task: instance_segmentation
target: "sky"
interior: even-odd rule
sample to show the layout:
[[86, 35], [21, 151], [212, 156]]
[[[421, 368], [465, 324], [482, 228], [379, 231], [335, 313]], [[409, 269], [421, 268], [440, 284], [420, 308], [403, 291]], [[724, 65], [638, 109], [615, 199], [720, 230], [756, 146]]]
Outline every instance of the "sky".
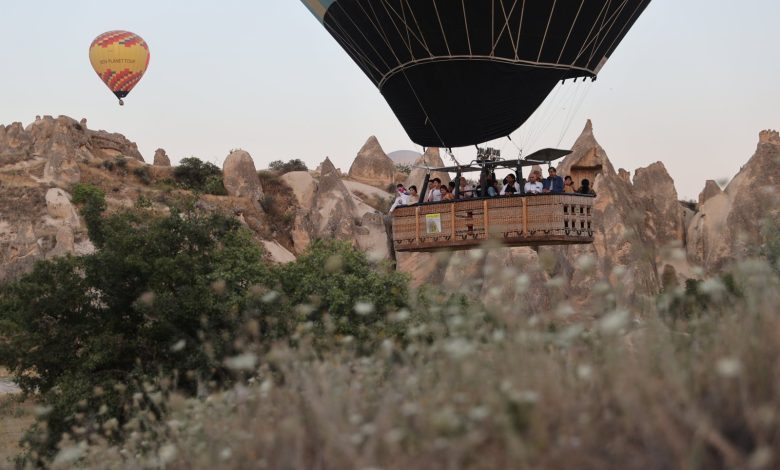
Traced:
[[[89, 128], [119, 132], [136, 142], [148, 162], [158, 147], [163, 147], [174, 162], [192, 155], [220, 165], [232, 149], [247, 149], [260, 169], [273, 160], [299, 158], [313, 168], [327, 156], [345, 172], [368, 137], [375, 134], [387, 153], [396, 150], [421, 150], [407, 136], [379, 92], [299, 0], [135, 1], [122, 6], [103, 1], [73, 0], [38, 0], [34, 2], [0, 0], [0, 124], [32, 122], [36, 115], [67, 115], [76, 119], [87, 118]], [[598, 81], [591, 84], [563, 85], [513, 137], [513, 142], [504, 139], [489, 143], [511, 157], [545, 147], [571, 147], [588, 119], [592, 119], [596, 136], [615, 166], [631, 170], [661, 160], [675, 180], [680, 199], [696, 199], [707, 179], [726, 182], [754, 153], [760, 130], [780, 127], [780, 62], [778, 58], [780, 3], [776, 0], [654, 0], [600, 73]], [[89, 65], [88, 48], [94, 36], [113, 29], [129, 30], [142, 36], [150, 46], [151, 62], [145, 77], [120, 107]], [[473, 149], [453, 149], [461, 162], [473, 158]]]

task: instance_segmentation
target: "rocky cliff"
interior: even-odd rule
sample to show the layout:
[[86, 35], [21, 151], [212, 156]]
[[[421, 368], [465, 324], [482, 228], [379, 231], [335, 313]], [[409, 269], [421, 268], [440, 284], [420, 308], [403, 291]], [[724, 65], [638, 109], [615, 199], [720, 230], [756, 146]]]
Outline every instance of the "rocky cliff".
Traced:
[[777, 131], [767, 130], [760, 133], [756, 151], [723, 191], [716, 190], [710, 183], [700, 197], [702, 204], [687, 229], [688, 247], [688, 255], [693, 262], [709, 271], [716, 271], [732, 261], [757, 254], [765, 241], [762, 231], [762, 223], [768, 218], [777, 219], [780, 209], [780, 135]]
[[[552, 307], [564, 312], [585, 311], [592, 302], [636, 303], [661, 290], [661, 273], [666, 282], [681, 282], [697, 273], [696, 267], [715, 271], [733, 260], [756, 253], [763, 242], [760, 221], [768, 215], [778, 215], [780, 178], [780, 136], [774, 130], [761, 132], [756, 153], [723, 191], [713, 182], [708, 182], [697, 205], [681, 206], [672, 180], [661, 161], [630, 173], [614, 167], [604, 148], [596, 140], [592, 124], [588, 121], [569, 156], [558, 164], [558, 174], [573, 176], [576, 185], [589, 178], [597, 194], [594, 210], [595, 232], [593, 245], [522, 248], [493, 247], [442, 254], [398, 253], [397, 268], [410, 274], [414, 285], [437, 285], [529, 314]], [[0, 283], [29, 269], [36, 260], [93, 250], [84, 225], [69, 197], [75, 182], [90, 182], [105, 190], [110, 210], [136, 205], [139, 200], [150, 201], [154, 210], [165, 211], [172, 200], [195, 196], [164, 184], [174, 174], [164, 150], [156, 151], [154, 166], [145, 164], [135, 145], [120, 134], [89, 130], [84, 121], [46, 116], [25, 127], [18, 123], [0, 127]], [[300, 171], [258, 179], [254, 158], [244, 151], [232, 152], [225, 161], [223, 179], [228, 196], [199, 195], [199, 208], [235, 214], [252, 230], [272, 261], [289, 262], [317, 239], [334, 238], [349, 241], [376, 259], [396, 259], [389, 239], [387, 210], [394, 196], [385, 190], [394, 177], [394, 170], [377, 139], [372, 136], [358, 154], [347, 178], [326, 158], [316, 172]], [[443, 166], [439, 150], [431, 147], [416, 161], [419, 167]], [[415, 167], [405, 184], [421, 186], [426, 170]], [[602, 294], [608, 290], [619, 294], [606, 300]], [[433, 174], [448, 183], [449, 174]]]
[[0, 127], [0, 282], [30, 269], [35, 261], [69, 253], [84, 253], [94, 249], [87, 237], [86, 230], [70, 201], [69, 187], [83, 179], [85, 169], [108, 161], [113, 163], [116, 158], [127, 159], [140, 163], [144, 161], [135, 145], [119, 134], [89, 130], [84, 119], [80, 122], [64, 116], [56, 118], [45, 115], [24, 128], [20, 122]]

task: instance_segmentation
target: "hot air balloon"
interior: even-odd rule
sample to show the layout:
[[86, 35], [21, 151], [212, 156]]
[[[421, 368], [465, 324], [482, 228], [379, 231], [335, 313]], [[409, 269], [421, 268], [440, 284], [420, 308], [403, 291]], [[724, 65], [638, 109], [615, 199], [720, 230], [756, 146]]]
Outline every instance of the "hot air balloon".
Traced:
[[95, 38], [90, 47], [89, 56], [92, 66], [100, 78], [117, 97], [120, 105], [124, 104], [123, 100], [140, 80], [147, 69], [150, 57], [148, 46], [141, 37], [131, 32], [118, 30], [104, 33]]
[[378, 88], [413, 142], [426, 147], [458, 147], [476, 144], [509, 135], [526, 121], [562, 79], [594, 78], [648, 4], [647, 0], [301, 0]]

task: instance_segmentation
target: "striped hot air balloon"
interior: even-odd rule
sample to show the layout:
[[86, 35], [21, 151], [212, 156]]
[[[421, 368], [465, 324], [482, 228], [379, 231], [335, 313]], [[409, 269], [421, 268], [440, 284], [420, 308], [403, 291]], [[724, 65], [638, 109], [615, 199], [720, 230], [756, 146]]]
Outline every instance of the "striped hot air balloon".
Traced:
[[148, 46], [141, 37], [131, 32], [117, 30], [104, 33], [95, 38], [90, 47], [89, 56], [92, 66], [100, 78], [117, 97], [120, 105], [124, 104], [123, 100], [140, 80], [147, 69], [150, 57]]

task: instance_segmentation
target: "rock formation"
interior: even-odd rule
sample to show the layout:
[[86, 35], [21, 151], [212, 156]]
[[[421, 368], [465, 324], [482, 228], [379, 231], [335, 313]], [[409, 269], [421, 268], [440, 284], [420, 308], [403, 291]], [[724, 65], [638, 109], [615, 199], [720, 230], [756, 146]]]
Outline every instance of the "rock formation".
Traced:
[[305, 171], [288, 172], [280, 177], [292, 190], [296, 198], [298, 205], [298, 210], [294, 219], [291, 237], [293, 242], [295, 253], [300, 254], [310, 245], [312, 238], [312, 230], [310, 222], [310, 215], [314, 204], [315, 196], [317, 189], [317, 183], [310, 173]]
[[359, 151], [350, 168], [348, 175], [351, 179], [383, 189], [387, 189], [394, 182], [395, 170], [395, 165], [391, 159], [387, 156], [375, 136], [371, 136]]
[[45, 195], [46, 207], [48, 213], [52, 218], [62, 220], [69, 224], [78, 224], [78, 215], [75, 208], [72, 204], [70, 195], [62, 189], [56, 188], [50, 188]]
[[247, 151], [237, 150], [229, 154], [225, 160], [223, 166], [223, 182], [227, 191], [230, 196], [248, 198], [256, 202], [263, 194], [262, 187], [252, 158]]
[[712, 198], [721, 194], [722, 190], [718, 183], [713, 180], [706, 180], [705, 187], [699, 195], [698, 199], [698, 203], [700, 206]]
[[657, 248], [656, 255], [660, 255], [662, 248], [669, 246], [677, 246], [682, 247], [685, 237], [684, 212], [678, 201], [678, 196], [672, 179], [662, 162], [656, 162], [647, 167], [636, 170], [633, 182], [633, 191], [640, 201], [645, 211], [645, 233], [648, 240]]
[[[417, 185], [418, 191], [422, 191], [422, 187], [425, 176], [427, 172], [426, 168], [432, 168], [443, 167], [444, 163], [441, 157], [439, 148], [429, 147], [426, 151], [415, 163], [410, 174], [404, 183], [407, 188], [412, 185]], [[448, 184], [451, 180], [449, 173], [443, 172], [431, 172], [431, 179], [438, 178], [442, 181], [442, 184]]]
[[765, 219], [777, 219], [780, 209], [780, 136], [777, 131], [762, 131], [759, 136], [759, 141], [755, 154], [721, 193], [712, 195], [704, 201], [688, 227], [688, 254], [691, 261], [701, 266], [708, 271], [716, 271], [733, 261], [757, 254], [765, 240], [760, 226]]
[[153, 161], [153, 165], [156, 166], [170, 167], [171, 165], [170, 159], [167, 155], [165, 150], [159, 147], [155, 152]]

